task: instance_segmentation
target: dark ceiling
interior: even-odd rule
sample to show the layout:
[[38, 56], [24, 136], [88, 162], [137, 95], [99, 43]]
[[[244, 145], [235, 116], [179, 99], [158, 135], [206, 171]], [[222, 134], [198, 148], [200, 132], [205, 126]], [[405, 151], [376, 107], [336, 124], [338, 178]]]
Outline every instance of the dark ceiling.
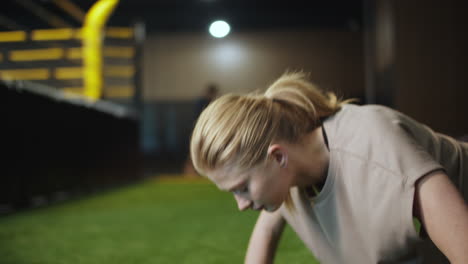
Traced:
[[[359, 30], [362, 19], [362, 0], [282, 0], [261, 0], [257, 1], [239, 0], [121, 0], [108, 22], [109, 26], [130, 26], [139, 20], [144, 22], [148, 32], [183, 32], [204, 31], [212, 20], [223, 19], [231, 24], [233, 31], [276, 30], [328, 29], [345, 30]], [[85, 12], [97, 1], [85, 0], [3, 0], [0, 8], [0, 30], [7, 30], [49, 28], [55, 27], [53, 20], [75, 27], [81, 26], [81, 22], [60, 7], [60, 3], [71, 2]]]

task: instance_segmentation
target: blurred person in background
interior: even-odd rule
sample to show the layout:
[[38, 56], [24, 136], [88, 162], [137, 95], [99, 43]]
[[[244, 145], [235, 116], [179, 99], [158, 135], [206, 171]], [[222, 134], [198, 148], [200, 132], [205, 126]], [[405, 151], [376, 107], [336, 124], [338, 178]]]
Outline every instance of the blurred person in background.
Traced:
[[[375, 105], [358, 106], [338, 99], [333, 93], [325, 93], [307, 80], [303, 73], [291, 73], [283, 76], [271, 85], [263, 95], [225, 95], [214, 101], [203, 111], [196, 124], [191, 138], [191, 154], [196, 170], [214, 182], [219, 189], [232, 192], [240, 210], [252, 209], [261, 211], [251, 236], [245, 259], [246, 263], [272, 263], [280, 237], [286, 222], [290, 225], [307, 247], [321, 263], [428, 263], [421, 258], [428, 253], [418, 250], [423, 238], [428, 243], [433, 242], [451, 263], [468, 263], [468, 208], [466, 202], [468, 191], [468, 144], [435, 132], [428, 127], [391, 108]], [[420, 219], [422, 231], [418, 233], [413, 222], [415, 218]]]

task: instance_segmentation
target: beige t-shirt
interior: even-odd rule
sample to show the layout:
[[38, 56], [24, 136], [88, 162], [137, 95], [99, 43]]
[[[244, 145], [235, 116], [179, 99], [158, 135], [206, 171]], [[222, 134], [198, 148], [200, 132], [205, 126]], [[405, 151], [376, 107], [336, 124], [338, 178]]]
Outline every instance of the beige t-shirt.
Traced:
[[323, 125], [329, 142], [330, 160], [327, 179], [319, 195], [311, 200], [304, 191], [294, 187], [290, 189], [295, 211], [290, 211], [283, 205], [280, 210], [286, 220], [321, 263], [352, 263], [363, 264], [386, 263], [428, 263], [419, 256], [417, 248], [421, 241], [415, 231], [412, 214], [415, 181], [433, 170], [444, 169], [466, 198], [468, 175], [468, 144], [455, 141], [451, 138], [434, 132], [427, 127], [394, 110], [382, 106], [370, 105], [365, 106], [345, 105], [342, 110], [326, 120]]

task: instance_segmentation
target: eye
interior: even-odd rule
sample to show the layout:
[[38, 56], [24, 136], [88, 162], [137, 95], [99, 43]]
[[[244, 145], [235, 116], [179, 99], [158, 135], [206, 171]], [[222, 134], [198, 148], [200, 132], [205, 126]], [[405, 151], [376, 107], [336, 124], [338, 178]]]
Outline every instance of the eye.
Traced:
[[245, 186], [242, 187], [233, 191], [233, 194], [239, 195], [244, 194], [248, 192], [248, 188], [246, 184]]

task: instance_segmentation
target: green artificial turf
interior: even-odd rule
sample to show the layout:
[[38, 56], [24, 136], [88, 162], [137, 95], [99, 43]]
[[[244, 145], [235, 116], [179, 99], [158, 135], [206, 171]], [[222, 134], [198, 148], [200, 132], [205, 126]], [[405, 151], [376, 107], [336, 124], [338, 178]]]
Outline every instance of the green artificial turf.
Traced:
[[[0, 264], [56, 264], [60, 263], [87, 264], [119, 264], [180, 263], [242, 263], [250, 234], [259, 212], [239, 212], [231, 195], [219, 191], [211, 184], [203, 180], [183, 180], [182, 179], [148, 180], [141, 183], [92, 196], [52, 206], [25, 211], [0, 218]], [[275, 263], [316, 263], [311, 254], [288, 226], [280, 243]]]

